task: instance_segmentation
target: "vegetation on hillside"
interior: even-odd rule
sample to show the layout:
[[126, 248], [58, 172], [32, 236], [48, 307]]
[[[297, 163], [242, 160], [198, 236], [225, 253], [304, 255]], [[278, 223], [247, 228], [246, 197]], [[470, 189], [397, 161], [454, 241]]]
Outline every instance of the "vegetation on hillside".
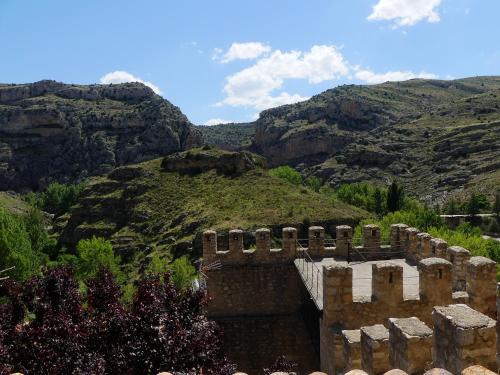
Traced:
[[[313, 175], [337, 188], [346, 183], [365, 181], [380, 185], [397, 178], [408, 193], [426, 200], [428, 204], [442, 205], [450, 193], [475, 192], [487, 195], [489, 200], [493, 198], [492, 194], [500, 184], [500, 172], [497, 167], [500, 156], [500, 139], [497, 135], [500, 131], [500, 77], [475, 77], [448, 81], [416, 79], [402, 82], [388, 82], [376, 85], [344, 85], [326, 91], [304, 102], [272, 108], [262, 112], [255, 123], [255, 135], [250, 149], [266, 157], [271, 166], [284, 165], [298, 166], [303, 176]], [[211, 136], [223, 139], [238, 125], [221, 125]], [[218, 140], [211, 140], [215, 145]]]
[[37, 193], [31, 192], [26, 195], [26, 201], [31, 205], [43, 211], [59, 216], [69, 211], [70, 207], [75, 204], [78, 197], [83, 190], [84, 186], [83, 184], [62, 184], [55, 182], [49, 185], [44, 191]]
[[224, 124], [209, 126], [198, 126], [197, 129], [201, 132], [205, 144], [218, 147], [227, 150], [237, 150], [244, 149], [250, 146], [255, 133], [255, 123], [238, 123], [236, 124]]

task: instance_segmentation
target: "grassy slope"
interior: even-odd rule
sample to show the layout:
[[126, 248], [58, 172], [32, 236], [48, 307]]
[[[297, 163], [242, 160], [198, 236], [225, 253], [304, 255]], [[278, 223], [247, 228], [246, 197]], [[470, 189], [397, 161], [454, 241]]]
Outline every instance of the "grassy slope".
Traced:
[[[263, 131], [258, 150], [263, 150], [273, 164], [273, 150], [292, 150], [300, 145], [299, 153], [306, 148], [312, 154], [310, 159], [305, 155], [293, 161], [294, 152], [288, 152], [285, 156], [291, 159], [284, 162], [294, 165], [301, 163], [300, 168], [305, 175], [314, 174], [333, 185], [356, 181], [368, 181], [383, 184], [395, 178], [400, 179], [410, 193], [426, 199], [431, 203], [440, 202], [451, 192], [459, 194], [477, 190], [492, 196], [496, 187], [500, 186], [499, 170], [500, 146], [500, 77], [474, 77], [450, 81], [428, 80], [414, 80], [361, 86], [357, 85], [341, 86], [314, 96], [310, 100], [265, 111], [255, 125]], [[331, 154], [315, 158], [313, 153], [319, 148], [306, 144], [320, 126], [327, 138], [352, 137], [351, 143], [344, 149], [331, 148]], [[384, 154], [396, 155], [394, 162], [378, 164], [371, 162]], [[224, 133], [222, 125], [213, 136]], [[364, 109], [358, 114], [356, 107], [357, 103]], [[333, 109], [340, 105], [340, 114]], [[356, 103], [351, 108], [348, 103]], [[363, 160], [356, 160], [357, 155]]]
[[26, 213], [29, 209], [29, 205], [19, 196], [8, 192], [0, 192], [0, 208], [2, 208], [13, 213], [18, 214]]
[[122, 256], [125, 271], [132, 280], [137, 277], [137, 271], [148, 262], [148, 257], [157, 254], [163, 258], [169, 259], [186, 254], [195, 257], [201, 254], [200, 243], [196, 241], [203, 230], [211, 228], [223, 231], [235, 228], [250, 230], [262, 227], [280, 228], [287, 225], [299, 225], [308, 220], [313, 223], [332, 225], [346, 223], [353, 225], [371, 215], [364, 211], [315, 192], [307, 188], [293, 185], [281, 179], [269, 175], [267, 170], [257, 167], [237, 177], [230, 177], [211, 170], [192, 176], [175, 172], [164, 172], [161, 167], [161, 158], [114, 170], [124, 173], [127, 177], [112, 172], [109, 176], [95, 178], [89, 184], [69, 214], [59, 218], [55, 227], [61, 232], [61, 244], [72, 249], [78, 240], [96, 235], [111, 239], [115, 250]]
[[264, 226], [277, 226], [299, 224], [308, 219], [313, 223], [355, 223], [369, 216], [367, 212], [334, 200], [304, 187], [296, 186], [270, 175], [266, 169], [256, 168], [235, 178], [219, 174], [212, 170], [192, 176], [161, 170], [161, 158], [132, 166], [122, 167], [120, 171], [133, 171], [134, 177], [113, 179], [112, 175], [94, 179], [87, 187], [70, 214], [60, 218], [56, 226], [62, 232], [61, 243], [71, 249], [79, 239], [96, 235], [111, 238], [115, 248], [124, 258], [139, 261], [147, 254], [156, 252], [162, 255], [192, 254], [200, 249], [193, 250], [193, 241], [201, 231], [210, 228], [221, 230], [237, 228], [249, 230]]

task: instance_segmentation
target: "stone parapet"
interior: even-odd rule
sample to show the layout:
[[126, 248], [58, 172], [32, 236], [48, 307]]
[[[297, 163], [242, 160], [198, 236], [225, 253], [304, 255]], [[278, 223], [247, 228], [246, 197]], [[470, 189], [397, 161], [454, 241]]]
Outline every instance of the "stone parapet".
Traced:
[[496, 321], [466, 305], [459, 304], [442, 307], [435, 307], [432, 314], [434, 325], [433, 362], [435, 367], [442, 367], [455, 374], [459, 374], [466, 368], [475, 364], [479, 364], [492, 370], [496, 369]]
[[355, 330], [342, 330], [343, 347], [344, 363], [345, 363], [344, 372], [347, 372], [353, 369], [361, 368], [361, 333], [359, 329]]
[[466, 289], [469, 296], [469, 305], [473, 308], [487, 315], [492, 318], [496, 319], [496, 273], [497, 269], [496, 264], [493, 260], [483, 257], [471, 257], [467, 263], [466, 270]]
[[453, 267], [453, 291], [466, 291], [466, 268], [467, 262], [470, 258], [470, 252], [462, 247], [458, 246], [452, 246], [447, 249], [447, 256], [448, 260], [452, 263]]
[[398, 319], [394, 318], [389, 318], [390, 363], [393, 368], [398, 368], [409, 374], [421, 374], [429, 367], [432, 362], [432, 346], [433, 340], [432, 336], [433, 332], [427, 325], [415, 317]]
[[360, 328], [361, 336], [361, 361], [363, 370], [367, 372], [370, 375], [381, 375], [391, 369], [389, 361], [389, 330], [381, 324], [377, 324], [372, 326], [364, 327]]

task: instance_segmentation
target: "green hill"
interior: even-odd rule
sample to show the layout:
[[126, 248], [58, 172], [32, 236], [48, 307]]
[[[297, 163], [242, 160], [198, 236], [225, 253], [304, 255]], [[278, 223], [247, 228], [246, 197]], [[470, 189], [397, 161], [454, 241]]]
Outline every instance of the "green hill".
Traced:
[[[500, 184], [499, 172], [500, 165], [500, 77], [475, 77], [448, 81], [415, 79], [403, 82], [391, 82], [375, 85], [347, 85], [328, 90], [306, 101], [263, 111], [255, 124], [255, 134], [248, 149], [266, 157], [271, 166], [287, 164], [297, 167], [305, 176], [315, 175], [335, 187], [345, 183], [364, 181], [384, 184], [396, 178], [404, 185], [407, 191], [432, 203], [441, 202], [451, 193], [476, 190], [491, 196]], [[212, 136], [225, 137], [222, 124]], [[235, 134], [232, 126], [227, 132]], [[239, 144], [235, 138], [232, 143]]]
[[21, 196], [11, 192], [6, 192], [0, 191], [0, 209], [4, 209], [12, 213], [17, 214], [22, 214], [26, 213], [29, 209], [28, 203], [23, 200]]
[[76, 205], [69, 214], [58, 219], [56, 226], [61, 234], [60, 243], [71, 249], [81, 239], [96, 235], [110, 238], [115, 250], [126, 260], [141, 261], [148, 254], [155, 253], [180, 255], [184, 254], [197, 255], [201, 251], [198, 239], [202, 231], [209, 228], [224, 230], [238, 228], [249, 230], [264, 226], [272, 228], [277, 238], [283, 224], [298, 225], [305, 223], [321, 223], [327, 225], [346, 223], [354, 224], [370, 214], [301, 186], [296, 186], [284, 180], [271, 176], [264, 166], [265, 160], [247, 152], [234, 153], [215, 149], [202, 148], [190, 150], [167, 157], [116, 169], [106, 177], [96, 178], [87, 186]]

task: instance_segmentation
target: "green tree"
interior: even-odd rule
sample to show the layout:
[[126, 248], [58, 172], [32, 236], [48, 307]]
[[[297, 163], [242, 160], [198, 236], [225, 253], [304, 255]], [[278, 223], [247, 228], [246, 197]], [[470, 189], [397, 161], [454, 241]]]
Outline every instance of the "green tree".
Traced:
[[9, 274], [16, 279], [26, 279], [38, 272], [40, 267], [40, 259], [37, 253], [33, 251], [28, 232], [27, 232], [25, 223], [22, 217], [11, 214], [0, 208], [0, 269], [15, 267]]
[[497, 219], [500, 218], [500, 190], [497, 190], [495, 197], [495, 200], [493, 206], [493, 212], [497, 218]]
[[91, 239], [83, 239], [78, 242], [77, 247], [76, 272], [78, 277], [82, 280], [95, 277], [101, 268], [106, 268], [114, 274], [119, 280], [121, 277], [120, 266], [120, 258], [114, 254], [111, 242], [102, 238], [93, 236]]
[[68, 212], [70, 207], [75, 204], [78, 197], [83, 189], [83, 184], [62, 184], [55, 182], [50, 184], [44, 192], [40, 193], [31, 193], [27, 194], [26, 199], [30, 204], [42, 210], [58, 216]]
[[178, 288], [183, 289], [188, 288], [192, 285], [192, 281], [196, 278], [197, 272], [194, 266], [192, 265], [187, 256], [183, 256], [174, 260], [171, 264], [169, 257], [162, 258], [156, 253], [151, 259], [151, 261], [146, 271], [146, 274], [162, 277], [168, 271], [171, 275], [171, 280]]
[[457, 203], [455, 199], [451, 199], [447, 202], [445, 210], [446, 214], [451, 215], [455, 215], [459, 213], [459, 209], [457, 205]]
[[379, 216], [382, 216], [385, 210], [384, 209], [384, 202], [383, 195], [381, 189], [377, 187], [375, 189], [373, 197], [374, 201], [374, 209], [375, 213]]
[[319, 192], [322, 186], [322, 183], [320, 179], [314, 176], [310, 176], [305, 180], [305, 184], [314, 191], [317, 192]]
[[288, 166], [279, 166], [281, 167], [274, 168], [269, 171], [269, 173], [273, 176], [283, 179], [295, 185], [300, 185], [302, 182], [302, 177], [300, 173], [293, 168]]
[[475, 193], [472, 193], [467, 204], [467, 214], [471, 216], [475, 216], [481, 212], [481, 210], [487, 209], [490, 207], [489, 203], [487, 199], [484, 195]]
[[393, 181], [388, 190], [387, 197], [387, 208], [389, 212], [394, 212], [399, 210], [402, 208], [404, 201], [404, 192], [402, 187], [398, 186], [398, 184], [394, 181]]
[[175, 260], [170, 267], [171, 273], [171, 279], [175, 285], [179, 288], [184, 289], [190, 287], [192, 282], [196, 277], [197, 273], [195, 269], [186, 255]]

